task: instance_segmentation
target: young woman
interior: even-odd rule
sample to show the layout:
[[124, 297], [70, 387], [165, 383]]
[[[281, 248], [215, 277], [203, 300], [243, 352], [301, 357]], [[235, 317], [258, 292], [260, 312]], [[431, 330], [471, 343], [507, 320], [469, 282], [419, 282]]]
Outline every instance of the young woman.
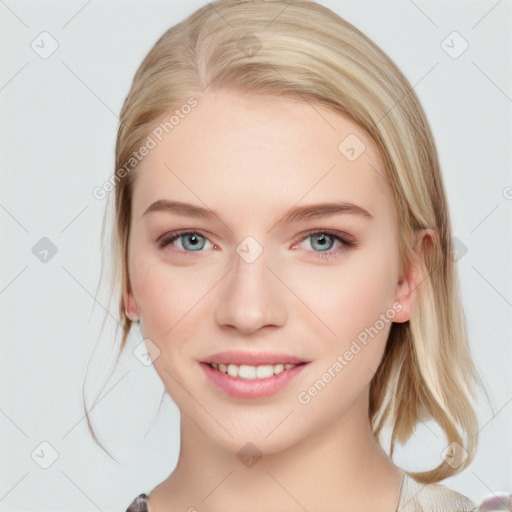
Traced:
[[[116, 255], [115, 277], [123, 328], [121, 350], [134, 323], [138, 323], [156, 371], [180, 411], [181, 447], [177, 466], [163, 482], [133, 500], [127, 511], [321, 511], [325, 512], [470, 511], [474, 503], [437, 482], [462, 471], [474, 458], [478, 429], [473, 404], [477, 376], [468, 347], [452, 255], [450, 222], [435, 145], [423, 110], [410, 84], [389, 58], [361, 32], [328, 9], [310, 1], [219, 0], [203, 7], [162, 35], [139, 67], [122, 110], [116, 149], [116, 218], [113, 233]], [[406, 442], [420, 422], [433, 418], [446, 434], [446, 447], [436, 468], [409, 474], [392, 462], [394, 444]], [[389, 456], [380, 443], [389, 429], [391, 441]]]

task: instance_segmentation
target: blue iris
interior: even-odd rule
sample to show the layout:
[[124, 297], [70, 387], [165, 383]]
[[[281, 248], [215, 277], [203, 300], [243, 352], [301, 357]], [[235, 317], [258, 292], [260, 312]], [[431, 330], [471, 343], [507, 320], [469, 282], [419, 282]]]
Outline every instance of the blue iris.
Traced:
[[[204, 237], [202, 237], [194, 235], [181, 235], [183, 248], [187, 250], [191, 249], [195, 251], [196, 250], [200, 250], [204, 247], [205, 243], [205, 241]], [[186, 243], [183, 241], [188, 238], [190, 241], [189, 247], [187, 247]], [[202, 245], [200, 239], [202, 239], [203, 240]]]
[[[315, 248], [315, 242], [319, 242], [319, 247], [321, 251], [323, 251], [331, 249], [334, 243], [334, 240], [331, 236], [323, 234], [317, 235], [316, 234], [309, 237], [311, 242], [312, 247]], [[326, 240], [328, 240], [329, 238], [331, 242], [327, 248], [326, 244]]]

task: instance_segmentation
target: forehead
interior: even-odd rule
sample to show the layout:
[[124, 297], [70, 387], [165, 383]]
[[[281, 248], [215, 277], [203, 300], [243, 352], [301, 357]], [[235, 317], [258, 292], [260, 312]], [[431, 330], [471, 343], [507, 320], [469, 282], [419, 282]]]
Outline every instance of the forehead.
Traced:
[[[383, 166], [377, 147], [368, 134], [349, 117], [319, 103], [272, 96], [251, 95], [233, 91], [222, 91], [201, 95], [196, 106], [185, 115], [181, 115], [178, 123], [157, 132], [153, 130], [150, 135], [155, 144], [139, 165], [134, 189], [132, 214], [138, 218], [152, 202], [162, 199], [188, 201], [222, 211], [235, 220], [245, 216], [253, 219], [279, 207], [288, 208], [296, 204], [340, 200], [358, 202], [370, 211], [389, 210], [392, 206]], [[169, 120], [171, 113], [162, 117], [163, 123]], [[164, 131], [159, 140], [154, 134]]]

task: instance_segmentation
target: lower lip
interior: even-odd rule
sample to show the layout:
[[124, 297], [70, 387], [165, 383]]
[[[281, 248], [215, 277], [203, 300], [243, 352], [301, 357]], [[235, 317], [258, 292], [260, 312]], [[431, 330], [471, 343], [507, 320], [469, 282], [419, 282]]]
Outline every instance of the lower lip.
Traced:
[[230, 396], [244, 399], [268, 397], [276, 394], [281, 390], [295, 377], [301, 372], [308, 363], [297, 365], [290, 369], [268, 378], [262, 379], [247, 379], [231, 376], [213, 368], [208, 363], [200, 363], [208, 378], [217, 386]]

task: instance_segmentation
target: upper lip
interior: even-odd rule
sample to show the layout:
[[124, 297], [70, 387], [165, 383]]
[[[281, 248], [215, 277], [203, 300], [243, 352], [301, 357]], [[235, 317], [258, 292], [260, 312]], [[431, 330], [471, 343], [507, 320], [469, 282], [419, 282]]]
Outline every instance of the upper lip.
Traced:
[[227, 364], [231, 363], [238, 365], [273, 365], [281, 363], [286, 364], [298, 364], [307, 362], [289, 354], [284, 353], [266, 352], [254, 352], [232, 351], [224, 351], [213, 355], [202, 361], [209, 364], [218, 364], [222, 363]]

